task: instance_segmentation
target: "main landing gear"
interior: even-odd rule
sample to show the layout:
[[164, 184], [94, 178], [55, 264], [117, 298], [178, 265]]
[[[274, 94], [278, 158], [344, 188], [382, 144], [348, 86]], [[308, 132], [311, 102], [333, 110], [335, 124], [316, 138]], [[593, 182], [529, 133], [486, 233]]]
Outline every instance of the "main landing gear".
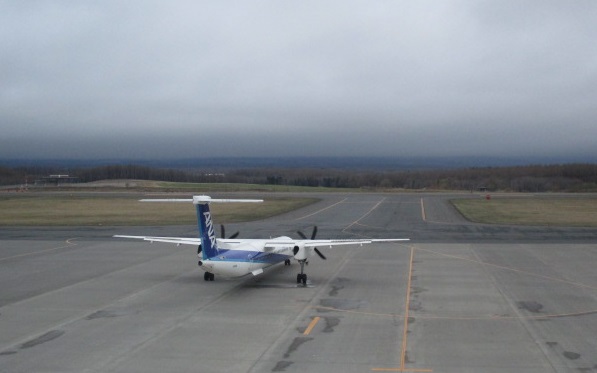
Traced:
[[204, 275], [204, 280], [207, 281], [214, 281], [215, 277], [215, 275], [214, 274], [209, 272], [205, 272]]
[[[306, 259], [302, 259], [304, 260], [298, 260], [299, 263], [301, 267], [301, 273], [297, 274], [297, 284], [301, 284], [302, 283], [305, 287], [307, 283], [307, 276], [304, 272], [304, 265], [308, 263]], [[290, 266], [291, 264], [291, 260], [289, 259], [285, 259], [284, 261], [284, 265], [286, 266]]]
[[304, 260], [298, 260], [301, 268], [301, 272], [298, 274], [297, 275], [297, 284], [298, 284], [302, 283], [305, 287], [307, 284], [307, 276], [304, 272], [304, 266], [306, 262], [306, 259], [302, 259]]
[[[306, 286], [307, 280], [307, 276], [304, 272], [304, 265], [308, 263], [306, 259], [302, 260], [298, 260], [299, 263], [301, 267], [301, 273], [297, 274], [297, 284], [301, 284], [301, 283], [305, 286]], [[283, 261], [285, 266], [290, 266], [291, 264], [291, 259], [287, 259]]]

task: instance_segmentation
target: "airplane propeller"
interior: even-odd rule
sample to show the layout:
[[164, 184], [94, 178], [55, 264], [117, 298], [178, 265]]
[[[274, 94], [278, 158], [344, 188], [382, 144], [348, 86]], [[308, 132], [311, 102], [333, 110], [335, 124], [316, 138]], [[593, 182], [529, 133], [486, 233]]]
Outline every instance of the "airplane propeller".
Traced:
[[[226, 229], [223, 224], [220, 224], [220, 233], [222, 234], [222, 238], [226, 238]], [[238, 236], [240, 232], [236, 232], [231, 235], [233, 236], [227, 237], [230, 239], [238, 237]], [[197, 248], [197, 255], [201, 254], [201, 246], [200, 244]]]
[[318, 248], [314, 247], [314, 250], [318, 255], [321, 259], [326, 260], [327, 258], [320, 252]]
[[[225, 229], [224, 225], [220, 225], [221, 229], [221, 238], [225, 239], [226, 237], [225, 233]], [[240, 232], [238, 231], [227, 238], [232, 239], [233, 239], [237, 237], [238, 236]]]
[[[311, 236], [310, 240], [314, 240], [317, 234], [318, 229], [317, 226], [314, 226]], [[324, 260], [328, 259], [321, 253], [321, 252], [318, 248], [314, 247], [314, 250], [319, 257]], [[307, 239], [306, 235], [302, 232], [300, 230], [296, 232], [301, 238], [306, 239]], [[295, 254], [296, 256], [296, 251]]]
[[[315, 239], [318, 229], [317, 226], [314, 226], [310, 240], [311, 238], [311, 240]], [[297, 234], [302, 237], [300, 238], [307, 239], [306, 235], [301, 231], [300, 230], [296, 232], [298, 233]]]

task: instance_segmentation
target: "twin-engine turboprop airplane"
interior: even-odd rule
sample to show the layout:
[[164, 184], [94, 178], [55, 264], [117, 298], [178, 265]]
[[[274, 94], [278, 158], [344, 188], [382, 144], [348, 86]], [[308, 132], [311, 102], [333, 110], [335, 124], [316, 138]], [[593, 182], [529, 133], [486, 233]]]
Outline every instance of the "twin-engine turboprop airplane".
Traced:
[[238, 277], [250, 274], [257, 275], [263, 273], [265, 268], [281, 262], [288, 266], [294, 258], [300, 265], [300, 272], [297, 276], [297, 283], [307, 284], [307, 276], [304, 272], [304, 267], [307, 260], [314, 252], [323, 259], [327, 259], [317, 247], [326, 246], [330, 247], [342, 245], [360, 245], [378, 242], [387, 242], [406, 241], [410, 239], [366, 239], [344, 240], [324, 240], [314, 239], [318, 228], [314, 228], [311, 239], [307, 239], [303, 233], [297, 232], [304, 238], [298, 240], [285, 236], [268, 239], [253, 239], [217, 238], [209, 206], [213, 202], [263, 202], [263, 200], [247, 199], [212, 199], [207, 195], [195, 196], [191, 199], [145, 199], [140, 201], [149, 202], [192, 202], [196, 207], [198, 220], [199, 238], [164, 237], [116, 235], [113, 237], [140, 239], [152, 242], [160, 242], [198, 246], [199, 265], [205, 272], [204, 281], [213, 281], [216, 274], [226, 277]]

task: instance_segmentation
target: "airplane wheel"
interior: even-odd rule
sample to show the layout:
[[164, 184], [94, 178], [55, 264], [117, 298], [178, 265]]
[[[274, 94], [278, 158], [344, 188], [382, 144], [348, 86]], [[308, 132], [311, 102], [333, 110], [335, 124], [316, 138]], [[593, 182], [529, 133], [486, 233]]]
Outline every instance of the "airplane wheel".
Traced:
[[302, 280], [303, 285], [305, 285], [306, 287], [307, 283], [307, 276], [308, 275], [304, 274], [303, 273]]
[[302, 279], [302, 278], [301, 274], [297, 274], [297, 284], [300, 284]]
[[210, 274], [209, 272], [205, 272], [204, 275], [204, 280], [206, 281], [210, 281]]
[[212, 272], [211, 274], [210, 272], [209, 281], [213, 281], [215, 280], [215, 276]]

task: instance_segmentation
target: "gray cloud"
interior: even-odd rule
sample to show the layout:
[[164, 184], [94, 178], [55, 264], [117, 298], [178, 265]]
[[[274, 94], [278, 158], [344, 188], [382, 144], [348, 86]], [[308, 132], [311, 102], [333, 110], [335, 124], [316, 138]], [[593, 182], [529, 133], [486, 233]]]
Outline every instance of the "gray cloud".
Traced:
[[589, 0], [572, 2], [468, 1], [377, 1], [282, 1], [154, 2], [150, 1], [0, 2], [0, 158], [48, 156], [55, 158], [241, 156], [293, 155], [480, 156], [594, 155], [597, 111], [597, 27], [597, 4]]

